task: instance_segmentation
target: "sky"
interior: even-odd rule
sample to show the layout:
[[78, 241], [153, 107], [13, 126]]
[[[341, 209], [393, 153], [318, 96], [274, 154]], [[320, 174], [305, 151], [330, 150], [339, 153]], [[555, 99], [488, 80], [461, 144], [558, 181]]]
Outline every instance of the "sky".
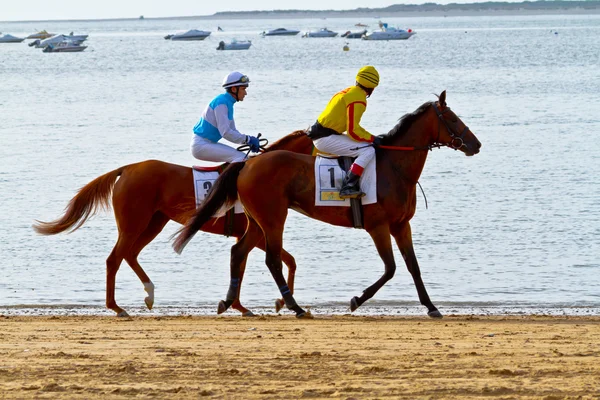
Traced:
[[428, 2], [432, 2], [440, 4], [457, 3], [475, 3], [483, 0], [348, 0], [304, 0], [300, 1], [278, 0], [229, 0], [225, 1], [189, 0], [20, 0], [1, 0], [0, 3], [11, 3], [0, 8], [0, 21], [58, 20], [63, 19], [95, 19], [118, 18], [136, 18], [143, 14], [146, 18], [186, 16], [211, 15], [220, 11], [239, 11], [297, 9], [308, 10], [322, 10], [326, 9], [339, 10], [355, 9], [361, 7], [376, 8], [385, 7], [396, 4], [422, 4]]

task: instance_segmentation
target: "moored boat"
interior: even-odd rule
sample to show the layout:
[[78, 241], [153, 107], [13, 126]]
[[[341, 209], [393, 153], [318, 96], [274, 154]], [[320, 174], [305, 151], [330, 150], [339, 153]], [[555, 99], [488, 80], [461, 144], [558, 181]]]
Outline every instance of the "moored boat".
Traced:
[[249, 49], [251, 45], [251, 41], [247, 40], [242, 41], [238, 41], [234, 39], [229, 43], [227, 43], [223, 41], [219, 42], [219, 47], [218, 45], [217, 50], [245, 50]]
[[64, 52], [80, 52], [86, 49], [88, 46], [83, 46], [79, 44], [74, 43], [68, 40], [65, 40], [58, 43], [50, 44], [43, 49], [43, 52], [47, 53]]
[[375, 31], [362, 37], [365, 40], [404, 40], [408, 39], [416, 33], [411, 29], [406, 30], [392, 27], [388, 27], [387, 23], [380, 23], [381, 31]]
[[338, 35], [338, 32], [335, 32], [330, 30], [326, 28], [322, 28], [317, 31], [311, 31], [307, 32], [302, 36], [304, 37], [317, 38], [327, 38], [334, 37]]
[[0, 43], [19, 43], [24, 41], [26, 39], [24, 38], [20, 38], [9, 34], [5, 34], [1, 36], [0, 37]]
[[210, 31], [206, 31], [194, 29], [192, 29], [184, 32], [180, 32], [173, 34], [166, 35], [164, 38], [167, 40], [178, 41], [194, 41], [203, 40], [207, 38], [211, 33]]
[[292, 36], [296, 35], [301, 31], [297, 30], [291, 30], [284, 28], [277, 28], [264, 33], [264, 31], [260, 34], [263, 36]]
[[46, 30], [43, 30], [36, 33], [30, 35], [25, 38], [28, 39], [45, 39], [55, 35], [57, 34], [47, 32]]
[[365, 28], [364, 30], [363, 30], [359, 32], [354, 32], [348, 31], [341, 35], [341, 36], [346, 38], [349, 39], [359, 39], [368, 32], [367, 31]]

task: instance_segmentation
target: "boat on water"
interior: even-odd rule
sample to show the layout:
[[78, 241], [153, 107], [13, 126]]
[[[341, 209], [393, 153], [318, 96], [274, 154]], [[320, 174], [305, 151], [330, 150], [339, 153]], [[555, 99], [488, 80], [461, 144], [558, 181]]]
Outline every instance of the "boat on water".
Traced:
[[5, 34], [1, 36], [0, 37], [0, 43], [19, 43], [24, 41], [26, 39], [24, 38], [20, 38], [9, 34]]
[[375, 31], [362, 37], [365, 40], [404, 40], [408, 39], [416, 33], [410, 29], [406, 30], [392, 27], [389, 27], [387, 23], [380, 23], [381, 31]]
[[245, 50], [249, 49], [251, 45], [251, 41], [247, 40], [241, 41], [234, 39], [231, 42], [227, 43], [223, 41], [219, 41], [219, 46], [215, 49], [220, 50]]
[[86, 49], [88, 47], [83, 45], [74, 43], [68, 40], [65, 40], [54, 44], [50, 44], [43, 49], [44, 54], [45, 53], [71, 52], [80, 52]]
[[322, 28], [317, 31], [313, 31], [307, 32], [302, 36], [304, 37], [317, 38], [327, 38], [334, 37], [338, 35], [338, 32], [335, 32], [330, 30], [326, 28]]
[[354, 32], [348, 31], [340, 36], [348, 39], [359, 39], [368, 32], [367, 31], [366, 29], [363, 30], [358, 32]]
[[37, 39], [27, 44], [31, 47], [40, 48], [45, 48], [50, 45], [55, 45], [59, 43], [64, 41], [68, 41], [74, 44], [80, 44], [87, 39], [88, 35], [67, 35], [59, 34], [43, 40]]
[[183, 32], [179, 32], [174, 34], [165, 35], [164, 39], [168, 40], [177, 41], [192, 41], [203, 40], [207, 38], [211, 33], [210, 31], [206, 31], [193, 29]]
[[292, 30], [284, 28], [277, 28], [264, 33], [264, 31], [260, 34], [263, 36], [292, 36], [296, 35], [301, 31], [297, 30]]
[[43, 30], [36, 33], [30, 35], [25, 38], [28, 39], [44, 39], [57, 35], [54, 33], [50, 33], [45, 30]]

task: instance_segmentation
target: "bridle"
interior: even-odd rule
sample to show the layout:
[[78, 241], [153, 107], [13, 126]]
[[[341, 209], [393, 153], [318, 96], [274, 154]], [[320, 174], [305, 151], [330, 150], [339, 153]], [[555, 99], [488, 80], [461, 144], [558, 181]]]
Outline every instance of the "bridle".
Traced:
[[[432, 107], [434, 108], [435, 112], [441, 123], [438, 124], [438, 132], [437, 139], [429, 147], [431, 150], [435, 147], [439, 148], [445, 146], [447, 146], [453, 149], [458, 150], [464, 146], [464, 136], [469, 130], [468, 126], [465, 125], [460, 135], [450, 125], [442, 115], [451, 109], [449, 107], [445, 107], [443, 111], [438, 108], [437, 103], [432, 103]], [[450, 143], [440, 143], [441, 125], [443, 123], [447, 130], [451, 138]]]

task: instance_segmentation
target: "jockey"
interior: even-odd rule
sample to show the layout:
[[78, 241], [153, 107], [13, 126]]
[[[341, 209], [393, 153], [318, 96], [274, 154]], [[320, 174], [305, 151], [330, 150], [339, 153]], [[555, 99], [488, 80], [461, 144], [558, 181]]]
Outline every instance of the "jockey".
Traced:
[[193, 129], [194, 134], [190, 146], [192, 154], [196, 159], [217, 162], [234, 162], [246, 160], [246, 154], [224, 144], [218, 143], [222, 138], [237, 144], [248, 144], [251, 151], [255, 153], [260, 151], [259, 138], [240, 133], [236, 128], [233, 116], [234, 104], [238, 101], [243, 101], [247, 93], [247, 88], [250, 81], [248, 77], [239, 72], [232, 72], [224, 78], [222, 85], [226, 92], [218, 95], [207, 105], [200, 119]]
[[341, 156], [357, 157], [345, 177], [339, 194], [340, 198], [359, 198], [365, 195], [360, 189], [359, 181], [363, 171], [375, 156], [375, 147], [381, 145], [381, 138], [373, 135], [360, 126], [360, 120], [367, 107], [366, 100], [372, 93], [379, 83], [379, 74], [373, 66], [364, 66], [358, 72], [355, 85], [338, 92], [332, 97], [324, 111], [319, 115], [317, 122], [308, 129], [307, 134], [314, 142], [315, 147], [320, 151]]

